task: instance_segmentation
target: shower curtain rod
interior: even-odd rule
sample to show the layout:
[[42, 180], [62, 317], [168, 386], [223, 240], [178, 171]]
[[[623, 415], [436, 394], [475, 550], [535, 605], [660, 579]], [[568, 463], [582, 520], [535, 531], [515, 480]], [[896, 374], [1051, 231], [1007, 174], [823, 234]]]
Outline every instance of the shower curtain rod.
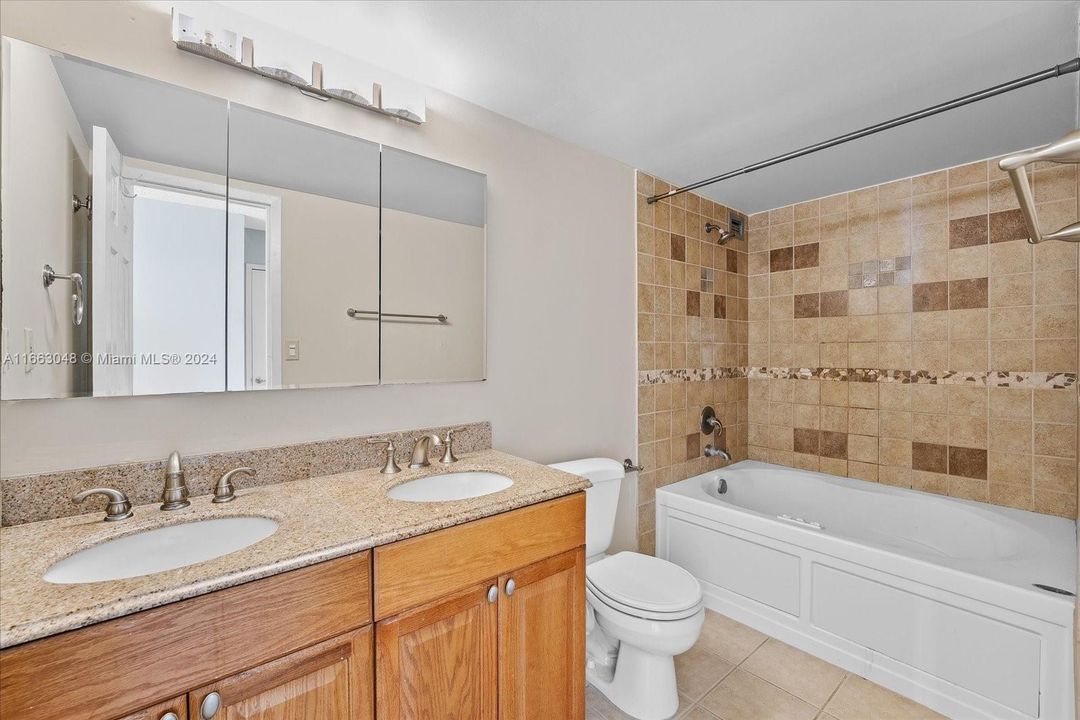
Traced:
[[861, 138], [917, 120], [921, 119], [1049, 79], [1080, 71], [1080, 56], [1043, 71], [948, 101], [849, 133], [700, 181], [673, 189], [666, 193], [651, 196], [646, 200], [649, 204], [728, 179], [745, 174]]

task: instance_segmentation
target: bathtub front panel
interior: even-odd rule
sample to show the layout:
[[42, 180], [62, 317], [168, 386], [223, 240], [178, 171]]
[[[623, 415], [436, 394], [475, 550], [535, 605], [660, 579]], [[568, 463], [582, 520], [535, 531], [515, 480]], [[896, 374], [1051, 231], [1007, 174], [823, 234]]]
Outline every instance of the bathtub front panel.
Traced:
[[1038, 635], [988, 616], [975, 613], [914, 592], [846, 572], [818, 563], [812, 563], [811, 618], [812, 625], [991, 699], [1034, 718], [1039, 716], [1040, 666], [1041, 647]]
[[700, 579], [727, 588], [748, 598], [793, 616], [798, 616], [800, 611], [800, 557], [767, 546], [710, 529], [681, 518], [670, 518], [665, 541], [670, 550], [668, 559], [686, 569]]

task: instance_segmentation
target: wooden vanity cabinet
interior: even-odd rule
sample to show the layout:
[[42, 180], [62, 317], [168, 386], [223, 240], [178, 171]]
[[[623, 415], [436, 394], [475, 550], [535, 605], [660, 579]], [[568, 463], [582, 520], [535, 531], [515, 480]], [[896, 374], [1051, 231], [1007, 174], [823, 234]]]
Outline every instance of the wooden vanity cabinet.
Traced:
[[584, 493], [578, 493], [380, 547], [8, 648], [0, 652], [0, 720], [87, 718], [94, 720], [373, 720], [441, 720], [448, 717], [475, 720], [584, 720]]
[[[503, 594], [499, 599], [500, 720], [545, 720], [556, 717], [579, 720], [583, 717], [585, 685], [585, 647], [584, 548], [578, 548], [500, 577]], [[513, 593], [508, 593], [508, 584], [512, 582]]]
[[[357, 654], [367, 653], [366, 667], [370, 668], [371, 579], [370, 552], [362, 552], [8, 648], [0, 652], [0, 718], [16, 720], [55, 720], [59, 718], [91, 718], [95, 720], [158, 720], [170, 710], [167, 706], [155, 715], [163, 699], [184, 696], [220, 678], [241, 695], [282, 685], [294, 689], [288, 682], [304, 676], [289, 667], [312, 668], [307, 652], [328, 640], [336, 649], [343, 638], [368, 638], [355, 644]], [[347, 661], [351, 678], [365, 666], [362, 658]], [[188, 696], [188, 718], [203, 720]], [[349, 717], [364, 720], [371, 717], [370, 705]], [[300, 713], [291, 715], [264, 715], [260, 717], [317, 717]], [[368, 696], [374, 682], [367, 670]], [[219, 710], [213, 720], [227, 716]]]
[[315, 718], [370, 719], [372, 710], [372, 633], [369, 627], [323, 642], [249, 670], [202, 687], [188, 694], [188, 717], [200, 719], [207, 716], [211, 708], [217, 708], [212, 720], [283, 720]]
[[584, 496], [578, 494], [388, 545], [375, 551], [376, 658], [377, 714], [379, 720], [432, 719], [458, 717], [479, 720], [582, 720], [584, 716]]

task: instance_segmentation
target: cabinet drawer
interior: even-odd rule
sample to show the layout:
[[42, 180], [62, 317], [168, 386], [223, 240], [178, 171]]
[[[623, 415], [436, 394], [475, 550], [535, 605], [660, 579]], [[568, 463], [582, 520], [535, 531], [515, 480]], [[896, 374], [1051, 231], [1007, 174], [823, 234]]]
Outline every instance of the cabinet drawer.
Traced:
[[375, 549], [375, 618], [380, 620], [513, 570], [584, 545], [585, 539], [585, 493], [572, 495], [408, 539]]
[[161, 700], [370, 623], [370, 552], [363, 552], [9, 648], [0, 653], [0, 716], [26, 720], [50, 720], [65, 717], [120, 717]]

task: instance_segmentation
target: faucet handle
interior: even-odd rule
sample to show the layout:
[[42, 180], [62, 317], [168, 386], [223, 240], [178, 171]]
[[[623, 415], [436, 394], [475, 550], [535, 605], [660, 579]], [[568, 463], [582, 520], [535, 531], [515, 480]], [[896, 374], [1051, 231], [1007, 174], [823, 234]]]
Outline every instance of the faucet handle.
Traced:
[[131, 503], [123, 492], [114, 489], [101, 487], [88, 489], [78, 493], [73, 497], [73, 502], [80, 504], [88, 498], [97, 494], [105, 495], [108, 499], [105, 521], [117, 521], [129, 518], [133, 515]]
[[396, 463], [395, 459], [396, 447], [392, 439], [388, 438], [371, 438], [367, 440], [367, 444], [386, 444], [385, 452], [386, 452], [384, 465], [380, 474], [394, 474], [400, 472], [400, 468]]
[[444, 446], [443, 453], [440, 462], [444, 464], [450, 464], [459, 461], [453, 450], [453, 434], [465, 429], [461, 427], [456, 427], [447, 430], [444, 436], [443, 442]]
[[235, 499], [235, 488], [232, 482], [232, 477], [236, 474], [243, 474], [254, 477], [258, 473], [254, 468], [244, 466], [233, 469], [223, 474], [216, 484], [212, 501], [214, 503], [225, 503], [230, 502]]

